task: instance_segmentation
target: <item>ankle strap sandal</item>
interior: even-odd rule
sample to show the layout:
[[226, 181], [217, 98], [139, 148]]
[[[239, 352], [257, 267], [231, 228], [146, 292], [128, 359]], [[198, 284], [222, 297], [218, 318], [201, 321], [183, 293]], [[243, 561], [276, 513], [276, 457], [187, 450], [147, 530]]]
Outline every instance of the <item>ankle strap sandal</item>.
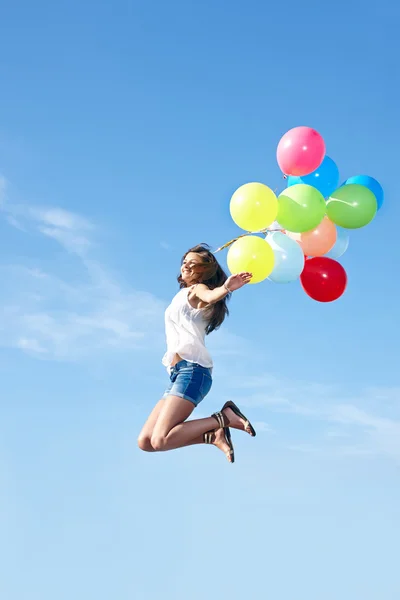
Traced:
[[[235, 461], [234, 449], [233, 445], [230, 431], [229, 427], [224, 427], [223, 432], [225, 440], [229, 447], [229, 452], [225, 453], [229, 463], [234, 463]], [[209, 431], [204, 433], [203, 436], [203, 440], [205, 444], [213, 444], [215, 440], [215, 433], [213, 429]]]
[[219, 428], [224, 428], [229, 426], [230, 422], [226, 415], [221, 411], [212, 414], [211, 417], [213, 417], [217, 421]]
[[205, 444], [212, 444], [214, 440], [215, 437], [214, 430], [210, 430], [210, 431], [204, 433], [203, 436], [203, 440]]

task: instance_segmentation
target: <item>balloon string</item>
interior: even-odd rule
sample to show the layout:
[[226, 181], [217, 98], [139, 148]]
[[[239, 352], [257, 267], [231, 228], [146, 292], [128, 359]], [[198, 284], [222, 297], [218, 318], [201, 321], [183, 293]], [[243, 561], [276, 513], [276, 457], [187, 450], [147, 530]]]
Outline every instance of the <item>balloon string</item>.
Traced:
[[261, 230], [253, 232], [248, 232], [241, 235], [229, 241], [220, 247], [218, 248], [213, 252], [214, 254], [232, 245], [233, 243], [242, 238], [249, 235], [263, 234], [265, 233], [266, 234], [274, 232], [283, 232], [284, 230], [280, 228], [272, 229], [271, 229], [266, 228]]

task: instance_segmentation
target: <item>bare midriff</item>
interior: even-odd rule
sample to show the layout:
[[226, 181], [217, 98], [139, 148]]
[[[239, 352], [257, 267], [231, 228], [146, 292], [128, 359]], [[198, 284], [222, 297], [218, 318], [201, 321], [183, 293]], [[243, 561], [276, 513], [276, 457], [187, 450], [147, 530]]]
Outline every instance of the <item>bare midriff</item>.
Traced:
[[179, 362], [183, 360], [180, 356], [179, 354], [175, 353], [174, 357], [171, 363], [171, 366], [173, 366]]

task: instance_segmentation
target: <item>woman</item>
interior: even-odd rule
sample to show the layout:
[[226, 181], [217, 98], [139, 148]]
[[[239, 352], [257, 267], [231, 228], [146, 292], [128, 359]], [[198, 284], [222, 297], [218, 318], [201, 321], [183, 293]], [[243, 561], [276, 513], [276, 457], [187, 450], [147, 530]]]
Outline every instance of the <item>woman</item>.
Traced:
[[219, 328], [228, 312], [226, 302], [231, 293], [251, 281], [252, 273], [242, 272], [228, 277], [206, 245], [198, 245], [186, 252], [182, 260], [180, 273], [178, 280], [181, 289], [175, 296], [165, 313], [165, 319], [167, 350], [162, 361], [169, 371], [170, 383], [161, 399], [153, 409], [139, 436], [138, 442], [139, 448], [145, 451], [164, 451], [202, 443], [214, 445], [225, 453], [229, 462], [234, 463], [234, 452], [230, 431], [230, 427], [245, 431], [252, 436], [256, 435], [254, 428], [233, 402], [227, 402], [218, 413], [214, 413], [208, 418], [186, 421], [193, 411], [209, 392], [212, 384], [212, 359], [204, 343], [205, 336]]

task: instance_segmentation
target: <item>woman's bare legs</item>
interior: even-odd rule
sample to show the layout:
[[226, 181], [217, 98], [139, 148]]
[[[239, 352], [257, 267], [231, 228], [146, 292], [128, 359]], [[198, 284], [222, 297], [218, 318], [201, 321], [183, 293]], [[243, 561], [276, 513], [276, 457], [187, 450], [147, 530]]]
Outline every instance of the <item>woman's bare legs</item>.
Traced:
[[[186, 420], [194, 410], [194, 406], [191, 402], [176, 396], [170, 395], [165, 400], [160, 412], [152, 433], [151, 440], [152, 447], [157, 451], [171, 450], [185, 446], [197, 440], [196, 443], [201, 443], [200, 439], [202, 438], [203, 434], [211, 430], [215, 431], [220, 429], [217, 420], [213, 417], [204, 418], [195, 420], [187, 421]], [[226, 408], [224, 413], [228, 421], [229, 427], [244, 430], [244, 423], [230, 408]]]
[[[139, 435], [138, 442], [138, 447], [144, 451], [151, 452], [165, 450], [169, 450], [186, 446], [204, 443], [203, 433], [212, 429], [215, 430], [218, 426], [217, 422], [214, 418], [202, 419], [185, 423], [179, 419], [187, 419], [194, 410], [194, 406], [191, 402], [175, 396], [170, 396], [166, 399], [161, 399], [156, 405], [148, 418]], [[180, 431], [174, 432], [175, 444], [167, 447], [164, 440], [167, 436], [163, 435], [166, 430], [168, 434], [172, 429], [178, 425], [191, 425], [196, 422], [194, 433], [199, 432], [198, 423], [204, 421], [208, 422], [207, 429], [204, 429], [204, 423], [201, 423], [200, 434], [189, 439], [189, 432], [185, 432], [185, 436], [186, 442], [181, 438], [176, 445], [176, 432], [179, 436]], [[212, 444], [221, 450], [228, 456], [230, 449], [224, 437], [222, 429], [214, 431]], [[180, 409], [177, 415], [175, 410], [176, 406]], [[163, 419], [156, 429], [156, 427], [161, 417]], [[190, 431], [190, 436], [193, 436], [193, 427]], [[168, 399], [175, 399], [171, 401], [166, 404]], [[172, 422], [174, 425], [170, 426]]]
[[[155, 425], [157, 421], [163, 406], [165, 402], [165, 399], [161, 399], [156, 405], [153, 410], [149, 416], [140, 433], [138, 439], [138, 445], [141, 450], [149, 452], [153, 452], [156, 451], [151, 444], [151, 441]], [[198, 437], [185, 445], [192, 445], [197, 444], [204, 443], [203, 435]]]
[[177, 396], [170, 395], [166, 397], [155, 425], [151, 439], [151, 445], [157, 451], [162, 451], [175, 449], [186, 445], [196, 439], [202, 437], [205, 432], [219, 428], [216, 420], [212, 417], [190, 421], [186, 421], [193, 411], [195, 407], [193, 403]]

